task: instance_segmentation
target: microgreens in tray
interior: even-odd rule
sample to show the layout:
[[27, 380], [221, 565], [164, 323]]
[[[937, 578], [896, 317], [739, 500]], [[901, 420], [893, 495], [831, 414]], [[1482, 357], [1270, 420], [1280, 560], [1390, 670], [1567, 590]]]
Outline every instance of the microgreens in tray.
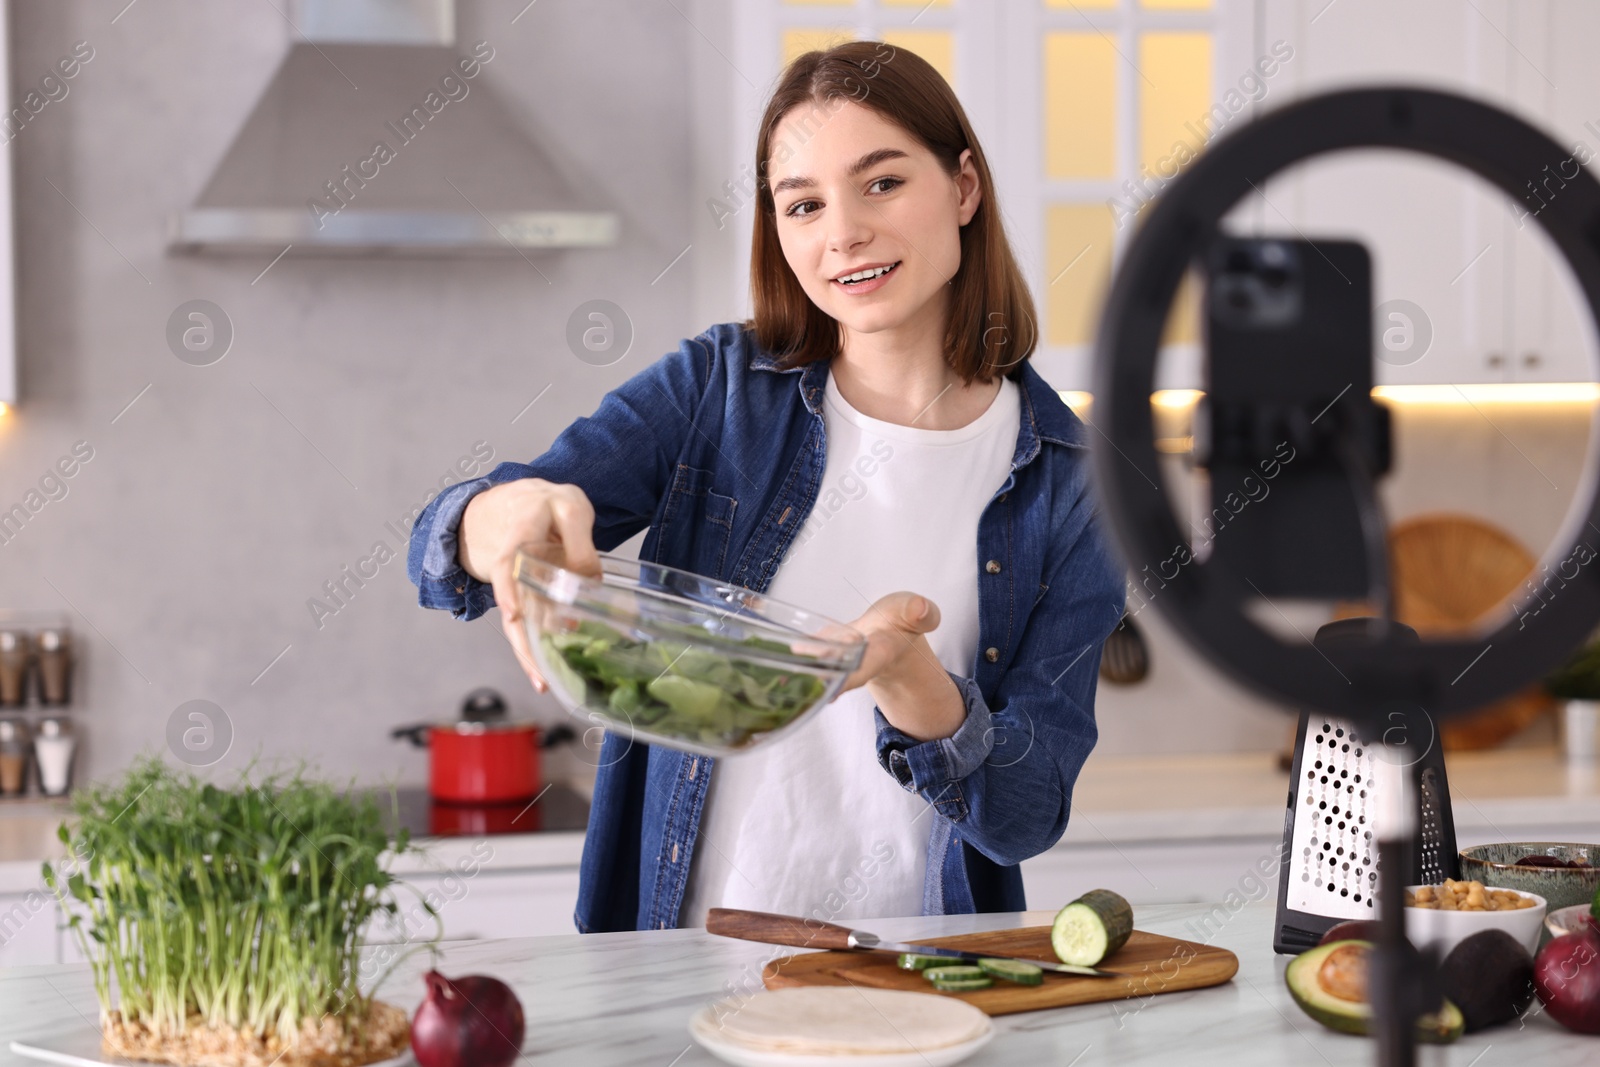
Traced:
[[187, 1064], [361, 1065], [403, 1053], [409, 1037], [406, 1012], [376, 1000], [358, 985], [360, 938], [372, 918], [397, 912], [396, 881], [385, 869], [386, 855], [411, 849], [407, 831], [387, 832], [378, 805], [297, 773], [270, 775], [226, 789], [145, 758], [116, 783], [79, 790], [59, 834], [72, 859], [43, 869], [46, 881], [59, 897], [92, 967], [106, 1053], [133, 1058]]

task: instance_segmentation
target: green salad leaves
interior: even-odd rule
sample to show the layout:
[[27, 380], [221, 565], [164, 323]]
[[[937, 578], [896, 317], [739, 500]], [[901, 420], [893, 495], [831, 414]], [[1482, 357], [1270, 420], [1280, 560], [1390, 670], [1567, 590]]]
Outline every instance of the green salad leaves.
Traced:
[[[585, 620], [570, 632], [541, 634], [540, 640], [561, 685], [588, 708], [602, 709], [612, 717], [655, 733], [691, 742], [740, 748], [795, 719], [816, 704], [826, 689], [821, 679], [800, 668], [777, 668], [751, 662], [686, 641], [661, 638], [640, 642], [603, 623]], [[788, 645], [753, 636], [742, 643], [753, 650], [790, 652]]]

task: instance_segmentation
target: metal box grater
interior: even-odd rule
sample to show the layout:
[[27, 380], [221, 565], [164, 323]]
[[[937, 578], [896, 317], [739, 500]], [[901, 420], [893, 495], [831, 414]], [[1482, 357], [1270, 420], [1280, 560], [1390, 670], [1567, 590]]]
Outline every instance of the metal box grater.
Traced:
[[1404, 774], [1416, 775], [1419, 812], [1406, 884], [1435, 884], [1460, 873], [1444, 760], [1436, 741], [1414, 768], [1380, 758], [1375, 747], [1359, 739], [1347, 721], [1319, 714], [1302, 713], [1299, 719], [1284, 828], [1274, 949], [1281, 953], [1298, 953], [1312, 947], [1329, 928], [1344, 920], [1377, 919], [1379, 795], [1402, 788]]

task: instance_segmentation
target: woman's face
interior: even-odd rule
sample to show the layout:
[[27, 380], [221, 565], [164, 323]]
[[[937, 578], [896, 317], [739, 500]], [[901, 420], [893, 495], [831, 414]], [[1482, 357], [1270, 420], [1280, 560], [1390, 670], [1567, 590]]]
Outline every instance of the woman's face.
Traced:
[[[971, 219], [982, 197], [970, 150], [962, 152], [959, 172], [953, 178], [921, 142], [877, 113], [850, 101], [795, 107], [774, 130], [767, 178], [773, 190], [778, 234], [787, 263], [813, 303], [848, 329], [865, 334], [897, 329], [930, 312], [943, 313], [945, 288], [960, 264], [959, 228]], [[858, 281], [840, 280], [864, 271], [870, 276]]]

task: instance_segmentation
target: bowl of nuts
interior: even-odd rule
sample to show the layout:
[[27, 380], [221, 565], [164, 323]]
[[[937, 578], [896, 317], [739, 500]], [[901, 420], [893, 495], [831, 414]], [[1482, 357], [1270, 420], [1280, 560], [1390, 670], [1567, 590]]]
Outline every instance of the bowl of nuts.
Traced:
[[1537, 947], [1548, 902], [1543, 897], [1532, 893], [1489, 887], [1479, 881], [1446, 879], [1441, 885], [1408, 886], [1405, 895], [1406, 937], [1419, 948], [1436, 944], [1442, 957], [1467, 937], [1485, 930], [1500, 929], [1514, 937], [1532, 953]]

